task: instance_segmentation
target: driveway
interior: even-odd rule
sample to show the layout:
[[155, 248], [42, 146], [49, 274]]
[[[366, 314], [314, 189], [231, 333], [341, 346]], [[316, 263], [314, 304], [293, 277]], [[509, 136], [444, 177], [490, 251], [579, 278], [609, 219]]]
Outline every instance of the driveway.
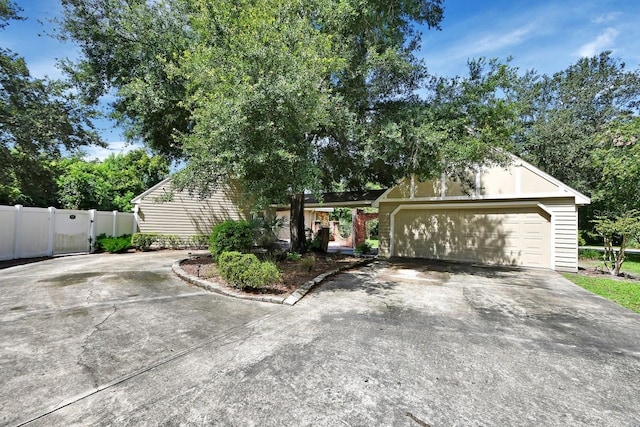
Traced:
[[320, 286], [293, 307], [221, 297], [187, 285], [169, 273], [172, 261], [184, 255], [178, 252], [68, 257], [0, 270], [0, 370], [0, 423], [4, 425], [290, 425], [405, 426], [492, 425], [640, 425], [640, 316], [581, 289], [551, 271], [497, 269], [428, 262], [380, 262], [338, 276]]

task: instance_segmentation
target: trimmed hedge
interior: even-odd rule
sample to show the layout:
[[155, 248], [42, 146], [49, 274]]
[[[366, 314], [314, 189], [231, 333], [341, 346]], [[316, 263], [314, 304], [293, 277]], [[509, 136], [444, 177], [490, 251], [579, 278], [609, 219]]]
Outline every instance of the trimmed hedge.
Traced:
[[188, 248], [205, 249], [208, 247], [209, 237], [208, 235], [196, 235], [186, 236], [170, 235], [151, 233], [136, 233], [131, 237], [132, 246], [139, 250], [149, 250], [152, 246], [157, 249], [179, 249]]
[[137, 250], [149, 250], [151, 246], [156, 242], [158, 238], [158, 234], [146, 233], [136, 233], [132, 236], [131, 243]]
[[253, 226], [249, 221], [239, 220], [241, 221], [227, 220], [214, 226], [211, 236], [209, 249], [215, 260], [224, 252], [246, 252], [250, 250], [253, 244]]
[[245, 254], [235, 251], [221, 253], [218, 258], [217, 265], [219, 274], [229, 283], [238, 288], [259, 288], [277, 283], [281, 278], [280, 273], [274, 263], [268, 261], [262, 262], [253, 254]]
[[126, 251], [132, 247], [132, 239], [131, 235], [125, 235], [117, 237], [107, 237], [105, 233], [96, 238], [96, 247], [101, 250], [112, 253], [118, 253]]

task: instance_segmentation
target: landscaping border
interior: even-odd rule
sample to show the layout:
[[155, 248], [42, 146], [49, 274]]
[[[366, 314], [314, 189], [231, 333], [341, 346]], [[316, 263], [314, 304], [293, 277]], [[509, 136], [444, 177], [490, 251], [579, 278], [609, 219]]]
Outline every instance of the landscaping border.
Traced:
[[346, 270], [366, 265], [374, 261], [375, 257], [363, 259], [340, 267], [336, 269], [323, 273], [299, 286], [296, 290], [286, 297], [282, 297], [270, 295], [251, 295], [230, 289], [216, 282], [195, 277], [189, 274], [181, 268], [181, 264], [189, 258], [186, 258], [175, 261], [172, 266], [173, 272], [179, 277], [187, 282], [206, 290], [226, 296], [242, 299], [288, 305], [294, 305], [301, 299], [314, 287], [321, 283], [328, 278]]

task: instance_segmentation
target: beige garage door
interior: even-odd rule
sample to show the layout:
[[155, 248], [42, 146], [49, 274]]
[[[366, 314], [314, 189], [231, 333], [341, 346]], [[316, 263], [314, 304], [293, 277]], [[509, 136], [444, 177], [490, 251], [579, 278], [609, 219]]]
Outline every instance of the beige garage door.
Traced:
[[428, 210], [422, 209], [401, 209], [394, 215], [394, 245], [393, 252], [395, 256], [480, 262], [490, 264], [512, 265], [550, 268], [550, 218], [544, 211], [533, 208]]

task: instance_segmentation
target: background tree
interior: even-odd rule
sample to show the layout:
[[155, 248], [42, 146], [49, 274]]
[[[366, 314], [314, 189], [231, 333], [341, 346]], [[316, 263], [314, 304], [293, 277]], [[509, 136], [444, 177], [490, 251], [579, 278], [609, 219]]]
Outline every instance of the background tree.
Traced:
[[58, 180], [60, 204], [65, 208], [76, 209], [118, 210], [124, 212], [131, 211], [132, 207], [130, 201], [135, 197], [168, 176], [169, 168], [167, 160], [162, 156], [149, 156], [144, 149], [137, 149], [124, 154], [112, 154], [103, 161], [87, 161], [77, 157], [63, 160], [60, 166], [63, 171]]
[[618, 119], [608, 124], [599, 136], [598, 147], [593, 151], [591, 159], [596, 168], [601, 171], [600, 178], [593, 191], [593, 198], [602, 211], [617, 215], [625, 214], [632, 210], [640, 210], [640, 117], [627, 117]]
[[540, 76], [533, 72], [528, 73], [521, 81], [519, 97], [522, 114], [522, 130], [517, 136], [517, 149], [523, 157], [553, 176], [582, 192], [589, 193], [596, 187], [601, 175], [597, 165], [593, 163], [590, 154], [599, 147], [600, 136], [609, 124], [616, 120], [639, 112], [640, 100], [640, 74], [638, 70], [627, 71], [624, 63], [611, 57], [611, 52], [604, 52], [599, 55], [589, 58], [582, 58], [565, 70], [550, 76]]
[[[25, 60], [9, 50], [0, 47], [0, 161], [3, 166], [0, 171], [0, 204], [23, 204], [41, 206], [55, 205], [56, 198], [55, 177], [57, 170], [56, 162], [61, 156], [62, 151], [73, 151], [83, 146], [94, 144], [102, 145], [89, 120], [93, 113], [75, 99], [62, 82], [34, 78], [30, 76]], [[0, 28], [6, 27], [9, 19], [19, 19], [19, 10], [15, 4], [6, 0], [0, 0]]]
[[186, 82], [180, 75], [169, 77], [166, 71], [167, 65], [175, 63], [189, 47], [191, 2], [184, 0], [160, 0], [151, 2], [144, 0], [62, 0], [63, 11], [58, 37], [63, 40], [71, 40], [79, 45], [82, 55], [76, 60], [65, 60], [62, 65], [86, 101], [96, 105], [105, 94], [113, 99], [109, 113], [125, 130], [128, 140], [139, 139], [152, 149], [174, 159], [181, 157], [182, 152], [175, 133], [189, 131], [190, 111], [183, 106], [186, 96]]

